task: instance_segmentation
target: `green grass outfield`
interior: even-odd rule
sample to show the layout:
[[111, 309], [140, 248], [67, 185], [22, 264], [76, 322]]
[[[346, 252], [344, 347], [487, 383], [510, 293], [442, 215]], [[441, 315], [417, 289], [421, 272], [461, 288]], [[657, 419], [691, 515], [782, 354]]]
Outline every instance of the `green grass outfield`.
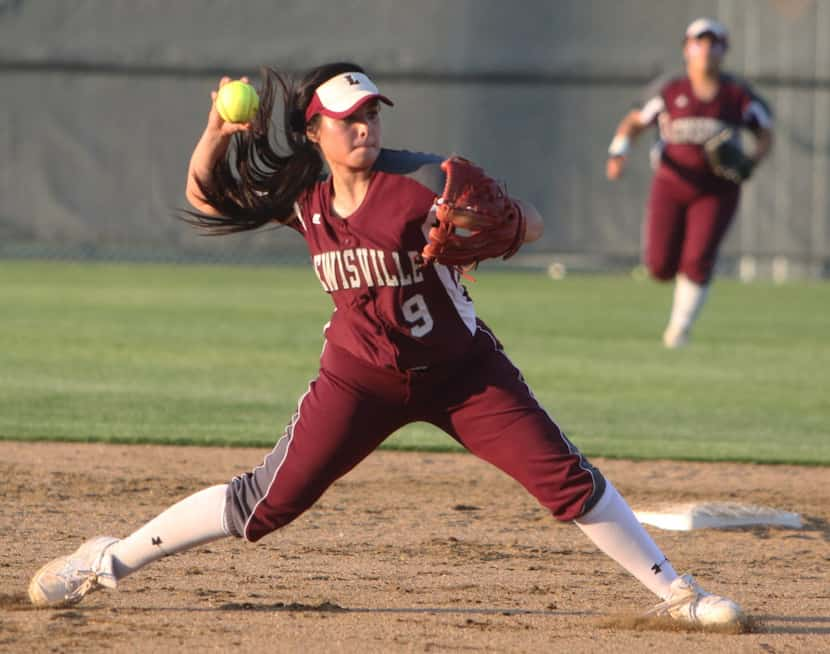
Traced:
[[[271, 446], [278, 438], [316, 369], [330, 303], [308, 267], [232, 267], [88, 264], [0, 261], [0, 438], [159, 443]], [[716, 284], [691, 346], [681, 351], [665, 351], [658, 342], [670, 301], [670, 287], [620, 276], [571, 276], [556, 282], [539, 273], [499, 271], [497, 263], [477, 272], [478, 283], [468, 284], [481, 316], [492, 326], [548, 411], [583, 451], [592, 456], [830, 464], [830, 285], [825, 283], [751, 284], [722, 280]], [[386, 446], [413, 449], [454, 449], [453, 441], [429, 425], [416, 424], [396, 434]]]

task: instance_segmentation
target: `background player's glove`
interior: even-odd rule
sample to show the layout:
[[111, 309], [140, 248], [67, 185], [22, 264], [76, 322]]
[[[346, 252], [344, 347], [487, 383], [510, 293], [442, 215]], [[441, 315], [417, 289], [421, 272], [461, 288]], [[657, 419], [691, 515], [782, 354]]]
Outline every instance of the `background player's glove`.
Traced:
[[750, 177], [756, 163], [743, 152], [737, 140], [737, 136], [733, 130], [725, 129], [705, 142], [703, 146], [707, 161], [714, 174], [737, 184], [741, 183]]
[[426, 263], [434, 261], [445, 265], [467, 267], [485, 259], [499, 257], [506, 259], [514, 255], [524, 241], [526, 229], [526, 219], [518, 203], [507, 195], [502, 187], [479, 167], [464, 158], [454, 156], [442, 162], [441, 167], [447, 175], [443, 194], [435, 202], [436, 223], [430, 230], [427, 243], [421, 255]]

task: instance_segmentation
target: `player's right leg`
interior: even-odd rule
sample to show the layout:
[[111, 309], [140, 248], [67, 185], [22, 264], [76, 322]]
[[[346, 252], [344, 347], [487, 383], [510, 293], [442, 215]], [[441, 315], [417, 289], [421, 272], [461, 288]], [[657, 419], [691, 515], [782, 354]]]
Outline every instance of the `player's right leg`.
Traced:
[[29, 586], [30, 600], [37, 606], [59, 606], [77, 603], [90, 592], [102, 588], [115, 588], [120, 580], [156, 560], [230, 535], [255, 541], [290, 522], [313, 504], [334, 481], [350, 470], [407, 421], [401, 402], [405, 394], [405, 378], [362, 366], [351, 356], [328, 347], [319, 377], [311, 383], [284, 435], [261, 464], [252, 471], [236, 477], [228, 484], [211, 487], [188, 497], [166, 510], [123, 540], [107, 537], [92, 538], [72, 554], [55, 559], [36, 572]]

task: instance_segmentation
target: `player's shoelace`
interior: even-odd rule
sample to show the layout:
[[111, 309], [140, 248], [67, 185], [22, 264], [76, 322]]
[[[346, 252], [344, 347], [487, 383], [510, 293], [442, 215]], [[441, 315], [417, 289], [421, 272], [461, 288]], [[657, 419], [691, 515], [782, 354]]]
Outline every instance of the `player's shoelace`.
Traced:
[[56, 576], [64, 580], [66, 589], [71, 589], [64, 597], [64, 601], [69, 602], [77, 602], [90, 592], [100, 587], [98, 582], [97, 573], [91, 569], [85, 569], [73, 567], [71, 559]]
[[670, 615], [670, 609], [686, 604], [692, 604], [690, 613], [693, 618], [696, 615], [695, 606], [701, 598], [709, 595], [688, 575], [684, 575], [683, 579], [686, 585], [685, 592], [660, 603], [645, 612], [645, 616], [661, 616]]

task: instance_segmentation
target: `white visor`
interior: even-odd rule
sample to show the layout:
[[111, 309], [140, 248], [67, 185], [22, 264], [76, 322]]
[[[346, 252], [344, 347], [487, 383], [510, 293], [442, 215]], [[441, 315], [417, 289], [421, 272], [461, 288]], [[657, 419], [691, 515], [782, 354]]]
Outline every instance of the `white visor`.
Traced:
[[356, 72], [348, 72], [336, 76], [326, 81], [317, 88], [313, 97], [306, 110], [305, 117], [307, 123], [315, 115], [319, 113], [336, 118], [345, 118], [371, 99], [377, 99], [391, 106], [393, 103], [386, 97], [381, 95], [377, 87], [365, 74]]

